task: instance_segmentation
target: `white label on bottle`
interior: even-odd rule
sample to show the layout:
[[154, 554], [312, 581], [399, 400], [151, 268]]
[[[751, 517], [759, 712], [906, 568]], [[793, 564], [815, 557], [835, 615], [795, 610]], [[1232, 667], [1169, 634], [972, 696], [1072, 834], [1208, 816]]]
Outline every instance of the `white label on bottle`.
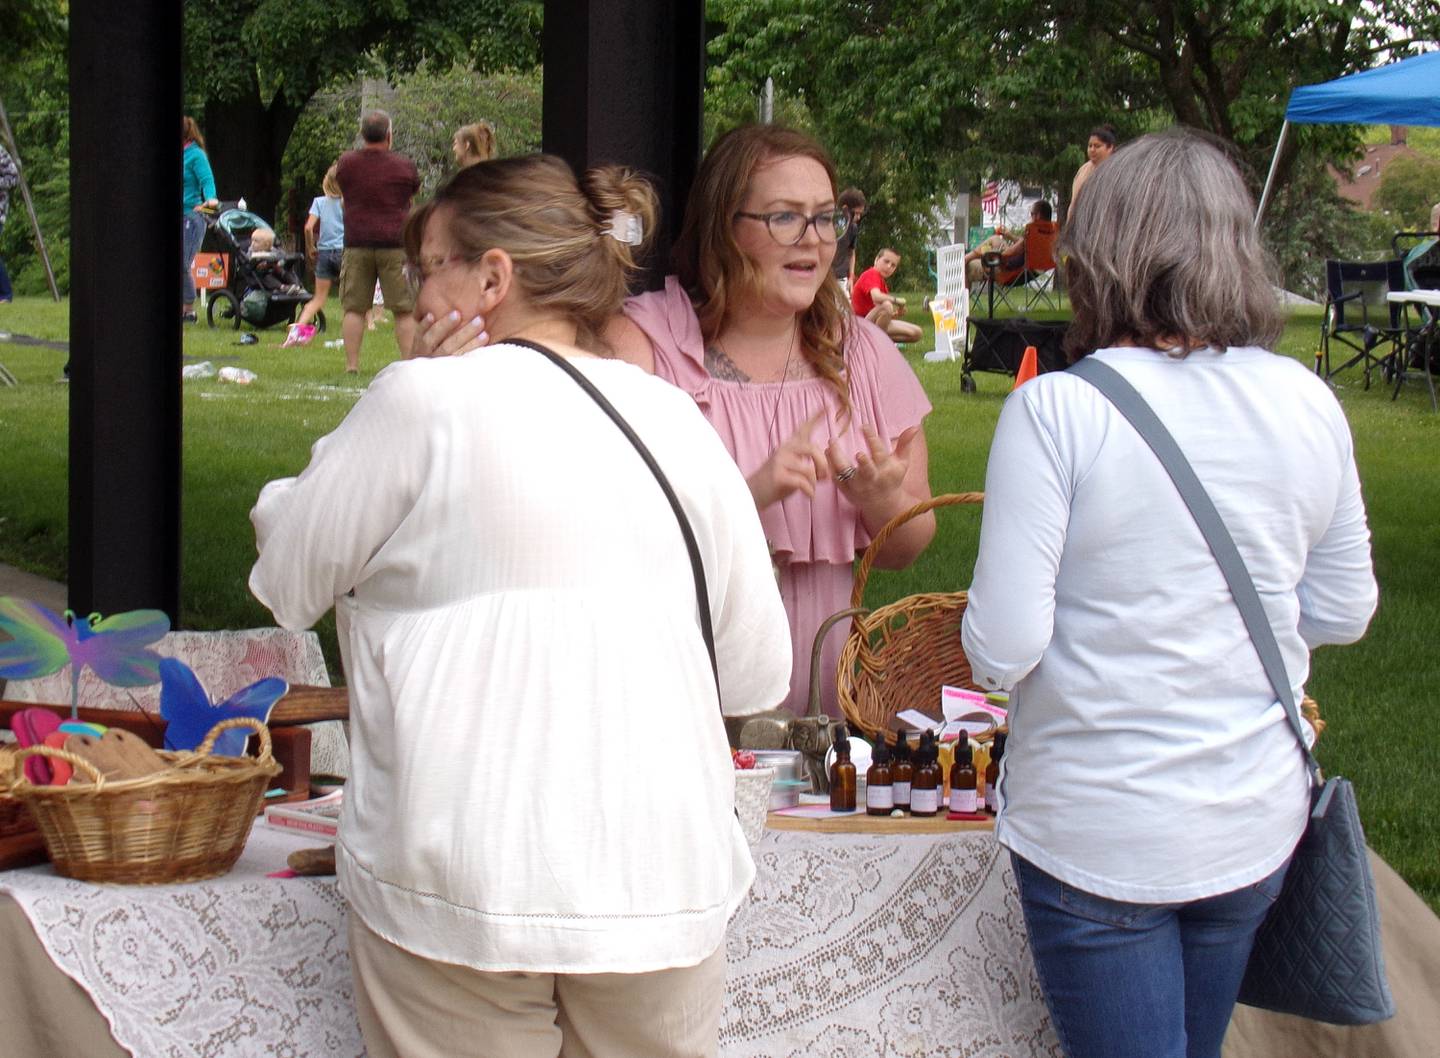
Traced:
[[878, 786], [874, 785], [867, 785], [866, 798], [867, 809], [881, 809], [890, 810], [894, 808], [893, 786], [889, 785]]
[[908, 805], [911, 801], [911, 782], [895, 782], [893, 785], [893, 799], [895, 804], [902, 805]]
[[929, 789], [913, 788], [912, 792], [911, 809], [913, 814], [933, 814], [938, 811], [939, 803], [939, 789]]
[[976, 791], [972, 789], [960, 789], [952, 786], [949, 803], [949, 810], [952, 812], [973, 814], [976, 810]]

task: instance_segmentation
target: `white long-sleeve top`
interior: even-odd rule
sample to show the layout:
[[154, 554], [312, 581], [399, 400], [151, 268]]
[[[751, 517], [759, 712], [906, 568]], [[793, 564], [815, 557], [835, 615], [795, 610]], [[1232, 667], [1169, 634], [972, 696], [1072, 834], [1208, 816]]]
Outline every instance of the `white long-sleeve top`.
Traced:
[[[428, 958], [494, 971], [639, 972], [698, 963], [722, 943], [726, 922], [753, 880], [754, 864], [733, 813], [734, 779], [709, 659], [698, 626], [694, 579], [677, 521], [654, 477], [619, 430], [574, 382], [532, 350], [502, 344], [460, 357], [395, 364], [380, 373], [340, 427], [317, 443], [302, 475], [266, 485], [252, 514], [260, 549], [249, 585], [285, 627], [306, 628], [336, 604], [351, 700], [353, 761], [340, 828], [337, 863], [342, 891], [366, 924], [394, 943]], [[704, 564], [726, 711], [741, 713], [772, 706], [787, 694], [791, 654], [786, 621], [753, 500], [733, 461], [687, 394], [622, 362], [572, 360], [611, 400], [653, 451], [688, 513]]]
[[[1158, 903], [1196, 899], [1236, 889], [1268, 875], [1289, 855], [1305, 826], [1309, 779], [1294, 735], [1267, 679], [1221, 571], [1165, 469], [1138, 434], [1100, 392], [1079, 377], [1051, 372], [1023, 386], [1004, 405], [990, 454], [979, 556], [963, 622], [962, 641], [979, 683], [1011, 690], [1010, 734], [1002, 772], [997, 840], [1045, 871], [1078, 888], [1113, 899]], [[1183, 359], [1133, 347], [1093, 353], [1133, 384], [1174, 436], [1223, 518], [1258, 587], [1299, 702], [1309, 670], [1309, 647], [1354, 641], [1364, 633], [1377, 601], [1365, 515], [1347, 421], [1327, 386], [1293, 360], [1253, 348], [1198, 351]]]

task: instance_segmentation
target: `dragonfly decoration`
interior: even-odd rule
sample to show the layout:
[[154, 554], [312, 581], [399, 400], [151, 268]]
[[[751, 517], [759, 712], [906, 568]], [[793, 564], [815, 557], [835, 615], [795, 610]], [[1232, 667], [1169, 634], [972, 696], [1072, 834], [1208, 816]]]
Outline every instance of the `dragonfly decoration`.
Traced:
[[0, 598], [0, 631], [11, 637], [0, 644], [0, 679], [17, 680], [44, 677], [71, 665], [71, 718], [78, 716], [78, 689], [81, 671], [88, 666], [103, 682], [120, 687], [148, 686], [159, 681], [161, 656], [149, 647], [171, 630], [169, 616], [158, 610], [134, 610], [104, 618], [96, 612], [82, 617], [67, 609], [63, 617], [33, 601], [7, 596]]

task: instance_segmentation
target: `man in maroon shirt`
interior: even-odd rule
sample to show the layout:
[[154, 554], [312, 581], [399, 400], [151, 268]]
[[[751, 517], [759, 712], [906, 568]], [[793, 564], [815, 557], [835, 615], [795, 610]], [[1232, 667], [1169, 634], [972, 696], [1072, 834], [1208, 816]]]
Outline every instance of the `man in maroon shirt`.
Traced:
[[365, 317], [372, 304], [374, 287], [378, 279], [386, 306], [395, 314], [396, 338], [402, 357], [409, 357], [414, 333], [413, 309], [415, 296], [404, 270], [403, 230], [413, 196], [420, 186], [415, 163], [391, 149], [391, 120], [386, 112], [377, 110], [366, 113], [359, 124], [363, 146], [340, 156], [336, 175], [343, 196], [345, 229], [340, 281], [340, 294], [344, 315], [342, 331], [348, 372], [358, 373], [360, 352], [365, 332]]

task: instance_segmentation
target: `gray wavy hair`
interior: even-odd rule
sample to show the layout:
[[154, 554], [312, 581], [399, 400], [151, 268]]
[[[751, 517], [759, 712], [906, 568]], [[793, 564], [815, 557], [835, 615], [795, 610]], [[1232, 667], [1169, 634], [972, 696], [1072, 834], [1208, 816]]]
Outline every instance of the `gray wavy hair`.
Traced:
[[1244, 346], [1274, 347], [1284, 328], [1284, 317], [1274, 292], [1273, 269], [1253, 227], [1254, 204], [1239, 172], [1223, 152], [1196, 131], [1175, 128], [1128, 142], [1095, 171], [1079, 197], [1059, 242], [1074, 316], [1065, 343], [1073, 360], [1105, 346], [1128, 344], [1161, 349], [1178, 358], [1197, 348]]

